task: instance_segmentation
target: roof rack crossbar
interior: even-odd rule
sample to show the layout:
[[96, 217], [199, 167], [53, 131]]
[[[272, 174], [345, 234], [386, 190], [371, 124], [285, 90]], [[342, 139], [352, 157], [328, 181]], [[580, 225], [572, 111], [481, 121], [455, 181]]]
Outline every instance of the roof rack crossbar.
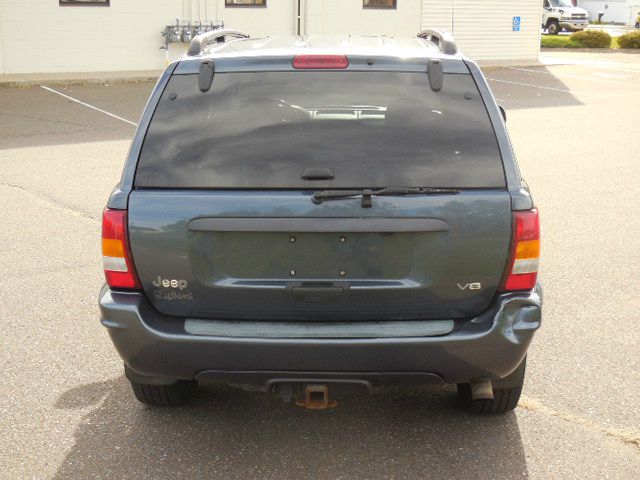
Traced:
[[437, 46], [442, 53], [449, 55], [455, 55], [457, 52], [457, 46], [453, 37], [451, 34], [443, 30], [433, 29], [427, 29], [420, 32], [417, 36], [418, 37], [426, 40]]
[[222, 28], [222, 29], [213, 30], [194, 37], [191, 42], [188, 50], [187, 55], [192, 56], [197, 56], [203, 53], [204, 49], [208, 46], [213, 43], [224, 41], [226, 37], [239, 38], [250, 38], [249, 34], [238, 30]]

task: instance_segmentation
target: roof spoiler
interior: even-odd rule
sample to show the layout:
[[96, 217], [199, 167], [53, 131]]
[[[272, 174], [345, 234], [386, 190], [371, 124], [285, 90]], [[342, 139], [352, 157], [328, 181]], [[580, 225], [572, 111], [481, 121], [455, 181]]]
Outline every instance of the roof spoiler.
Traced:
[[232, 38], [250, 38], [249, 34], [241, 31], [223, 28], [221, 29], [213, 30], [197, 36], [192, 39], [187, 55], [192, 56], [196, 56], [201, 55], [206, 47], [214, 43], [220, 43], [225, 42], [227, 37]]
[[451, 34], [443, 30], [433, 29], [427, 29], [420, 32], [417, 36], [418, 37], [426, 40], [437, 46], [442, 53], [449, 55], [455, 55], [458, 51], [457, 46], [453, 37]]

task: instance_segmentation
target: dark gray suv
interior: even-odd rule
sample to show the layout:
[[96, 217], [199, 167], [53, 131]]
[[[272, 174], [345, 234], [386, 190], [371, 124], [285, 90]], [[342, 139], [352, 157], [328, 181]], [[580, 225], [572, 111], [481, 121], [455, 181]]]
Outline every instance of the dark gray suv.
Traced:
[[478, 66], [458, 52], [454, 41], [443, 32], [430, 29], [413, 38], [366, 37], [254, 38], [234, 30], [220, 30], [194, 38], [187, 55], [167, 68], [154, 90], [137, 129], [120, 183], [110, 196], [103, 218], [102, 248], [106, 283], [100, 294], [101, 319], [122, 359], [137, 400], [154, 405], [176, 405], [185, 401], [198, 383], [224, 383], [271, 392], [312, 409], [333, 406], [336, 391], [403, 385], [456, 384], [464, 406], [478, 412], [506, 412], [516, 407], [523, 383], [527, 349], [541, 321], [541, 293], [537, 283], [540, 236], [538, 214], [519, 172], [503, 117]]

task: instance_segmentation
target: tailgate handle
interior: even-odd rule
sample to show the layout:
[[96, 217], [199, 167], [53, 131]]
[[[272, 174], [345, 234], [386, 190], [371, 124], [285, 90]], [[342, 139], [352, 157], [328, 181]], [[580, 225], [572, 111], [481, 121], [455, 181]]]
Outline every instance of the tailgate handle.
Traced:
[[294, 298], [305, 301], [324, 301], [335, 300], [344, 294], [345, 287], [335, 284], [328, 284], [324, 285], [320, 284], [314, 284], [306, 285], [302, 284], [291, 287], [291, 292]]
[[339, 217], [202, 217], [191, 220], [188, 224], [189, 231], [222, 232], [293, 232], [328, 233], [332, 232], [369, 233], [407, 233], [430, 232], [444, 232], [449, 230], [449, 224], [442, 219], [413, 217], [405, 218], [366, 217], [362, 218]]

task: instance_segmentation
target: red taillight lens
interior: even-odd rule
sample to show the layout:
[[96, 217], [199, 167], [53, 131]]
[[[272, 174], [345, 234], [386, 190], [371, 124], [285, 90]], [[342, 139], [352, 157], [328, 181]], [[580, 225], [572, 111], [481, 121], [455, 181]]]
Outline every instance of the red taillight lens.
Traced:
[[294, 57], [292, 65], [296, 69], [346, 69], [349, 65], [348, 57], [341, 55], [300, 55]]
[[111, 287], [115, 288], [138, 289], [141, 287], [131, 259], [129, 248], [127, 230], [127, 212], [123, 210], [117, 210], [105, 209], [103, 213], [102, 226], [102, 252], [103, 266], [107, 284]]
[[540, 232], [539, 215], [537, 209], [534, 210], [514, 213], [514, 232], [510, 263], [504, 285], [503, 291], [509, 291], [530, 290], [535, 287], [537, 278], [540, 254]]

